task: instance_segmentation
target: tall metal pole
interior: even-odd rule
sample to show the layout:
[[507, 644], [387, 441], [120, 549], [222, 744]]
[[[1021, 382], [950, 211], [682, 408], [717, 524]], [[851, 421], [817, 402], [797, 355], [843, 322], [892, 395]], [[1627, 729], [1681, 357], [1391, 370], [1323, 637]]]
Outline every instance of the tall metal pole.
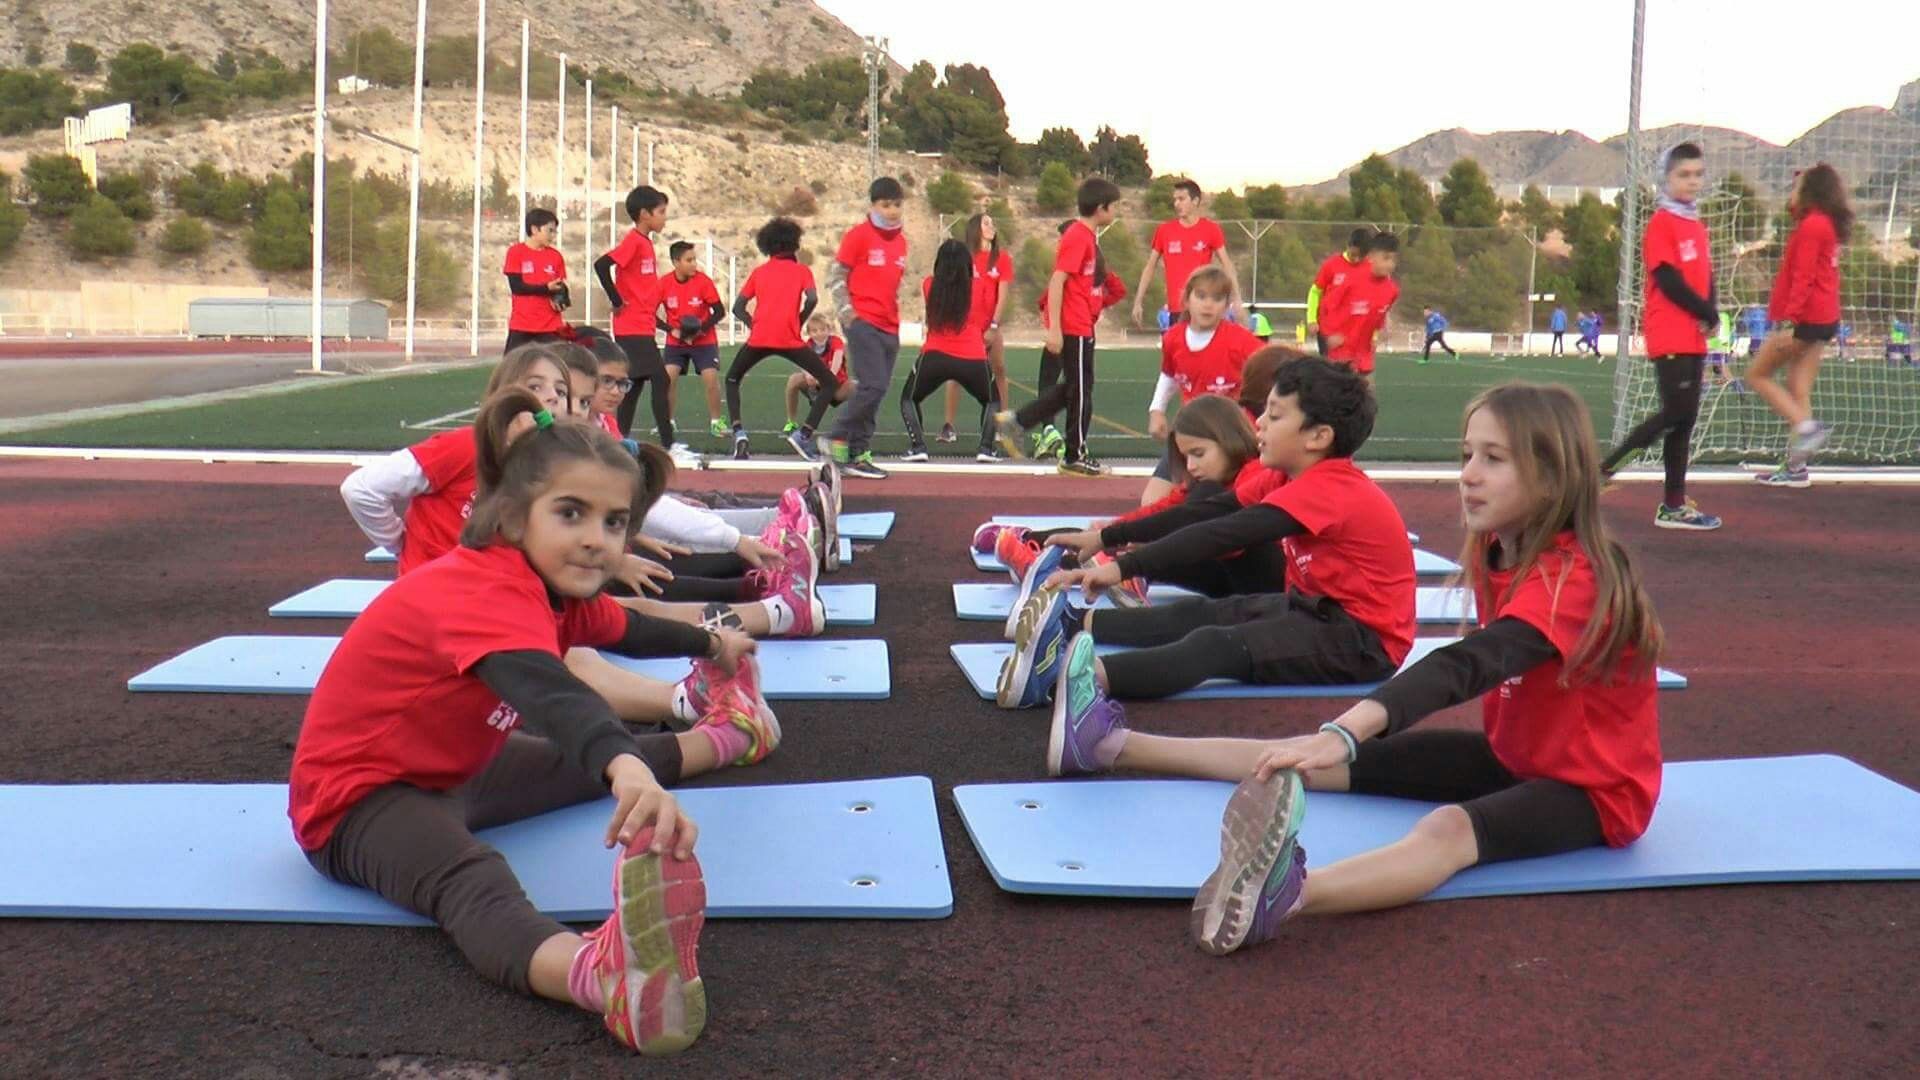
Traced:
[[481, 233], [484, 179], [483, 174], [484, 103], [486, 58], [486, 0], [479, 0], [477, 7], [473, 180], [470, 335], [470, 356], [479, 357], [479, 330], [481, 263]]
[[879, 175], [878, 160], [879, 122], [879, 78], [885, 59], [888, 40], [880, 37], [867, 37], [864, 41], [863, 62], [868, 78], [868, 130], [869, 176], [870, 181]]
[[1527, 292], [1525, 333], [1523, 333], [1521, 354], [1530, 356], [1531, 335], [1534, 328], [1534, 307], [1536, 291], [1536, 272], [1538, 248], [1537, 228], [1530, 226], [1528, 236], [1530, 247], [1530, 256]]
[[655, 143], [650, 140], [647, 145], [647, 166], [646, 171], [647, 183], [650, 187], [655, 185], [654, 155], [655, 147]]
[[561, 225], [564, 221], [564, 207], [562, 198], [565, 144], [566, 106], [566, 78], [567, 54], [561, 53], [558, 57], [558, 90], [553, 197], [556, 218], [555, 247], [559, 246]]
[[623, 203], [618, 193], [618, 165], [619, 157], [617, 152], [619, 113], [618, 105], [613, 105], [611, 109], [609, 124], [608, 174], [609, 178], [609, 215], [608, 248], [615, 246], [618, 227], [617, 210]]
[[[589, 78], [585, 83], [585, 157], [583, 193], [584, 197], [583, 216], [583, 253], [581, 267], [586, 268], [592, 262], [591, 237], [593, 229], [592, 194], [591, 188], [593, 180], [593, 81]], [[592, 324], [593, 308], [593, 289], [588, 287], [581, 290], [584, 295], [583, 317], [587, 325]]]
[[518, 165], [519, 221], [516, 229], [523, 228], [527, 210], [527, 162], [530, 56], [530, 22], [523, 18], [522, 27], [520, 78], [519, 150]]
[[410, 163], [407, 276], [403, 362], [410, 363], [414, 357], [419, 226], [419, 208], [422, 165], [425, 26], [427, 0], [417, 0], [415, 62], [412, 122], [412, 154]]
[[[1620, 320], [1616, 348], [1616, 385], [1624, 372], [1639, 314], [1634, 292], [1637, 282], [1635, 271], [1639, 253], [1638, 219], [1642, 171], [1641, 124], [1642, 81], [1644, 52], [1645, 0], [1634, 0], [1627, 149], [1628, 174], [1623, 216], [1618, 291], [1621, 310], [1628, 314]], [[1631, 419], [1624, 411], [1616, 410], [1615, 439], [1624, 436], [1626, 423]]]
[[325, 97], [327, 82], [327, 36], [328, 0], [316, 0], [315, 72], [313, 130], [313, 196], [311, 286], [311, 369], [316, 375], [323, 370], [322, 351], [322, 311], [326, 142]]
[[639, 186], [639, 124], [634, 124], [631, 131], [629, 159], [629, 186]]

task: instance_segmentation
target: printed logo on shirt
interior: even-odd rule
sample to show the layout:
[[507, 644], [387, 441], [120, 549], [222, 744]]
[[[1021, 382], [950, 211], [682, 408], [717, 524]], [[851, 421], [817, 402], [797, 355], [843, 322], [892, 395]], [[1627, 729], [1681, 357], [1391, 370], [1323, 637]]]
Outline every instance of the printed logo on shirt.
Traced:
[[1346, 274], [1343, 270], [1342, 272], [1336, 272], [1333, 277], [1333, 285], [1338, 286], [1344, 283]]
[[671, 296], [666, 299], [666, 305], [669, 310], [677, 310], [678, 304], [678, 297]]
[[516, 710], [505, 702], [500, 702], [485, 721], [489, 727], [502, 732], [510, 732], [518, 725], [520, 717]]
[[868, 251], [867, 261], [868, 265], [874, 267], [884, 267], [887, 263], [886, 253], [883, 249], [877, 248], [873, 248]]
[[1679, 256], [1682, 262], [1689, 262], [1694, 261], [1699, 257], [1695, 241], [1691, 238], [1684, 238], [1679, 241]]
[[523, 275], [534, 273], [534, 262], [528, 258], [522, 261], [520, 272]]
[[461, 515], [463, 520], [470, 519], [474, 506], [477, 495], [477, 491], [469, 495], [461, 509]]
[[1177, 240], [1168, 241], [1167, 254], [1181, 254], [1183, 250], [1182, 242]]
[[656, 264], [654, 259], [647, 259], [641, 261], [640, 268], [640, 272], [651, 275], [656, 273]]
[[1095, 257], [1089, 256], [1080, 271], [1081, 275], [1089, 277], [1094, 276], [1097, 264]]

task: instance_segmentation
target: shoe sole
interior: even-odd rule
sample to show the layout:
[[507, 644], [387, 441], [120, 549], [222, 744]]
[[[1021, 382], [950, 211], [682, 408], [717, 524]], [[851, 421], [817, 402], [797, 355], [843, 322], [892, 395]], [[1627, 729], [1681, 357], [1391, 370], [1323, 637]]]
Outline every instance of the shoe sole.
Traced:
[[1195, 944], [1209, 954], [1222, 955], [1240, 948], [1251, 930], [1265, 881], [1282, 858], [1291, 858], [1300, 824], [1304, 819], [1305, 791], [1296, 771], [1284, 770], [1263, 781], [1249, 779], [1238, 784], [1228, 802], [1221, 821], [1221, 859], [1198, 891], [1190, 916], [1190, 934]]
[[[652, 1056], [681, 1052], [697, 1040], [707, 1022], [707, 999], [697, 965], [698, 939], [705, 922], [706, 890], [698, 859], [678, 860], [646, 852], [624, 857], [616, 871], [622, 954], [628, 990], [625, 999], [608, 1005], [625, 1009], [625, 1019], [640, 1054]], [[642, 976], [636, 989], [634, 975]]]
[[1041, 554], [1036, 554], [1033, 562], [1029, 564], [1028, 572], [1020, 578], [1008, 621], [1004, 632], [1007, 639], [1012, 641], [1016, 629], [1019, 615], [1040, 585], [1040, 581], [1034, 573], [1034, 569], [1040, 565]]
[[833, 505], [831, 494], [822, 481], [817, 483], [808, 490], [806, 501], [820, 528], [821, 540], [819, 551], [821, 565], [827, 573], [839, 570], [838, 535], [838, 514]]
[[1660, 519], [1656, 518], [1654, 524], [1658, 528], [1681, 531], [1714, 531], [1720, 528], [1720, 524], [1707, 525], [1686, 523], [1687, 522]]
[[1769, 481], [1762, 477], [1755, 480], [1760, 486], [1772, 488], [1783, 488], [1799, 490], [1812, 487], [1810, 478], [1805, 480], [1782, 482]]
[[1007, 663], [1003, 665], [999, 682], [996, 689], [996, 702], [1001, 708], [1014, 709], [1025, 707], [1021, 703], [1023, 692], [1030, 680], [1037, 658], [1040, 631], [1047, 623], [1043, 616], [1051, 605], [1051, 601], [1045, 606], [1032, 603], [1021, 608], [1021, 618], [1015, 634], [1014, 649]]
[[925, 452], [911, 452], [902, 456], [901, 461], [905, 463], [923, 463], [929, 461], [929, 454]]
[[1068, 693], [1068, 681], [1073, 668], [1074, 644], [1082, 635], [1077, 635], [1069, 641], [1065, 654], [1061, 662], [1061, 669], [1056, 676], [1047, 754], [1048, 775], [1052, 777], [1062, 777], [1065, 741], [1070, 719], [1070, 697]]
[[818, 461], [817, 453], [805, 445], [804, 441], [797, 437], [797, 433], [785, 437], [785, 440], [798, 456], [811, 463]]

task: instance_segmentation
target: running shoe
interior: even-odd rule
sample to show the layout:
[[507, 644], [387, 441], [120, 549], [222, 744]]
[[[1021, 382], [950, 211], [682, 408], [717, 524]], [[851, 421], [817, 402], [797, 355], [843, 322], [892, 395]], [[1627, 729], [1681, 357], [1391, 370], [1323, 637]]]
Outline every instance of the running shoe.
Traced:
[[788, 531], [783, 533], [777, 546], [784, 556], [788, 571], [779, 598], [790, 606], [794, 614], [794, 625], [783, 637], [813, 637], [825, 628], [826, 610], [816, 585], [820, 568], [815, 551], [816, 525], [804, 531]]
[[1004, 628], [1004, 635], [1007, 640], [1013, 640], [1021, 610], [1036, 591], [1043, 587], [1048, 577], [1060, 568], [1067, 553], [1063, 547], [1041, 547], [1028, 561], [1024, 570]]
[[818, 524], [818, 543], [816, 554], [823, 570], [827, 572], [837, 571], [839, 567], [838, 538], [838, 513], [834, 508], [830, 493], [823, 483], [815, 482], [806, 489], [803, 496], [808, 512]]
[[1028, 529], [1016, 526], [1002, 528], [995, 537], [994, 555], [1008, 572], [1014, 584], [1019, 585], [1024, 580], [1026, 571], [1041, 549], [1041, 545], [1032, 539]]
[[1822, 421], [1814, 420], [1812, 429], [1794, 432], [1789, 453], [1789, 460], [1804, 465], [1809, 458], [1829, 441], [1833, 426]]
[[929, 454], [927, 448], [922, 445], [913, 445], [901, 458], [901, 462], [914, 463], [925, 462], [929, 460]]
[[720, 438], [725, 438], [729, 433], [729, 429], [725, 421], [718, 419], [711, 419], [709, 428], [710, 433], [713, 437]]
[[957, 433], [952, 424], [946, 422], [942, 427], [940, 431], [936, 437], [936, 441], [944, 444], [957, 442]]
[[890, 474], [876, 464], [871, 451], [862, 453], [842, 466], [842, 471], [849, 475], [867, 479], [886, 479]]
[[1050, 423], [1043, 426], [1034, 436], [1034, 449], [1033, 454], [1034, 458], [1060, 457], [1064, 452], [1064, 436], [1055, 425]]
[[749, 739], [748, 748], [738, 758], [726, 763], [733, 766], [748, 766], [762, 761], [778, 747], [782, 736], [781, 728], [761, 689], [761, 676], [756, 657], [750, 654], [741, 657], [735, 674], [728, 680], [716, 702], [704, 712], [697, 726], [715, 725], [735, 727], [746, 733]]
[[650, 826], [641, 830], [616, 858], [612, 875], [613, 911], [604, 924], [586, 935], [588, 970], [601, 996], [604, 1026], [621, 1044], [647, 1055], [673, 1054], [690, 1046], [702, 1033], [707, 1017], [707, 1001], [697, 962], [698, 940], [705, 921], [706, 891], [699, 861], [650, 852], [655, 830]]
[[1127, 731], [1122, 705], [1110, 699], [1098, 685], [1095, 673], [1095, 642], [1091, 633], [1079, 632], [1071, 638], [1055, 687], [1047, 756], [1048, 775], [1056, 777], [1086, 775], [1109, 771], [1117, 753], [1119, 740], [1108, 741], [1116, 734]]
[[1306, 856], [1296, 837], [1305, 816], [1305, 790], [1298, 771], [1280, 770], [1265, 781], [1250, 778], [1239, 783], [1229, 800], [1221, 823], [1221, 855], [1219, 863], [1199, 889], [1190, 914], [1190, 932], [1195, 944], [1208, 953], [1223, 955], [1248, 944], [1271, 939], [1280, 924], [1299, 910], [1304, 896]]
[[808, 462], [815, 462], [819, 460], [819, 454], [814, 444], [814, 440], [809, 432], [805, 428], [801, 428], [785, 435], [785, 440], [799, 457]]
[[1066, 599], [1062, 590], [1042, 588], [1022, 609], [1011, 654], [1003, 665], [998, 682], [996, 701], [1002, 708], [1030, 708], [1045, 704], [1053, 689], [1067, 637], [1065, 619]]
[[804, 529], [805, 523], [811, 516], [806, 506], [802, 489], [796, 487], [784, 490], [778, 500], [774, 523], [782, 528], [798, 531]]
[[748, 435], [743, 431], [734, 432], [732, 459], [738, 461], [750, 460], [749, 442]]
[[799, 425], [795, 422], [790, 420], [784, 423], [781, 434], [784, 436], [790, 436], [799, 430]]
[[1657, 508], [1654, 522], [1657, 527], [1667, 529], [1702, 531], [1711, 531], [1722, 527], [1722, 518], [1699, 511], [1693, 500], [1687, 499], [1680, 508], [1672, 508], [1662, 504]]
[[1061, 474], [1078, 476], [1095, 477], [1107, 474], [1109, 470], [1106, 466], [1090, 456], [1084, 456], [1076, 460], [1064, 460], [1058, 465], [1058, 470]]
[[[1137, 608], [1149, 606], [1148, 583], [1144, 578], [1136, 576], [1123, 579], [1118, 585], [1105, 590], [1104, 595], [1110, 598], [1117, 607], [1128, 608]], [[1110, 553], [1103, 551], [1096, 554], [1086, 565], [1094, 567], [1114, 562], [1115, 558]]]
[[973, 534], [970, 546], [975, 553], [990, 554], [996, 550], [996, 543], [999, 533], [1003, 530], [1017, 527], [990, 521], [977, 527]]
[[988, 444], [977, 451], [975, 460], [980, 463], [993, 464], [1008, 460], [1007, 456], [997, 444]]
[[1797, 468], [1784, 465], [1771, 472], [1755, 476], [1756, 481], [1764, 486], [1782, 488], [1804, 489], [1811, 486], [1810, 471], [1803, 465]]
[[[722, 699], [731, 680], [713, 660], [702, 657], [693, 660], [690, 673], [679, 683], [687, 694], [690, 710], [696, 718], [706, 716]], [[669, 725], [683, 730], [688, 726], [688, 722], [675, 719]]]
[[[842, 489], [842, 479], [839, 467], [835, 459], [831, 457], [825, 457], [818, 465], [815, 476], [816, 482], [825, 486], [834, 515], [843, 512]], [[816, 439], [816, 449], [820, 445]]]
[[1017, 459], [1026, 456], [1020, 444], [1026, 433], [1017, 421], [1015, 412], [1005, 409], [993, 417], [996, 430], [996, 438], [1009, 456]]

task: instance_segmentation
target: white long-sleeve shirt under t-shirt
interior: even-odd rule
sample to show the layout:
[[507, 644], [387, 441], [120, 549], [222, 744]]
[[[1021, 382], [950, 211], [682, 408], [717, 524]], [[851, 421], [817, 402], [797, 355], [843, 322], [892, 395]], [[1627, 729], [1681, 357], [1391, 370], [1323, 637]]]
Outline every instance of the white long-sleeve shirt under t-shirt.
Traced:
[[741, 531], [711, 512], [680, 501], [669, 495], [663, 495], [649, 511], [641, 526], [641, 532], [650, 538], [688, 548], [694, 552], [721, 553], [735, 551], [740, 541]]
[[366, 536], [375, 544], [397, 554], [400, 550], [405, 531], [404, 516], [412, 499], [431, 490], [429, 479], [410, 449], [401, 449], [356, 470], [343, 481], [339, 490], [350, 514]]

